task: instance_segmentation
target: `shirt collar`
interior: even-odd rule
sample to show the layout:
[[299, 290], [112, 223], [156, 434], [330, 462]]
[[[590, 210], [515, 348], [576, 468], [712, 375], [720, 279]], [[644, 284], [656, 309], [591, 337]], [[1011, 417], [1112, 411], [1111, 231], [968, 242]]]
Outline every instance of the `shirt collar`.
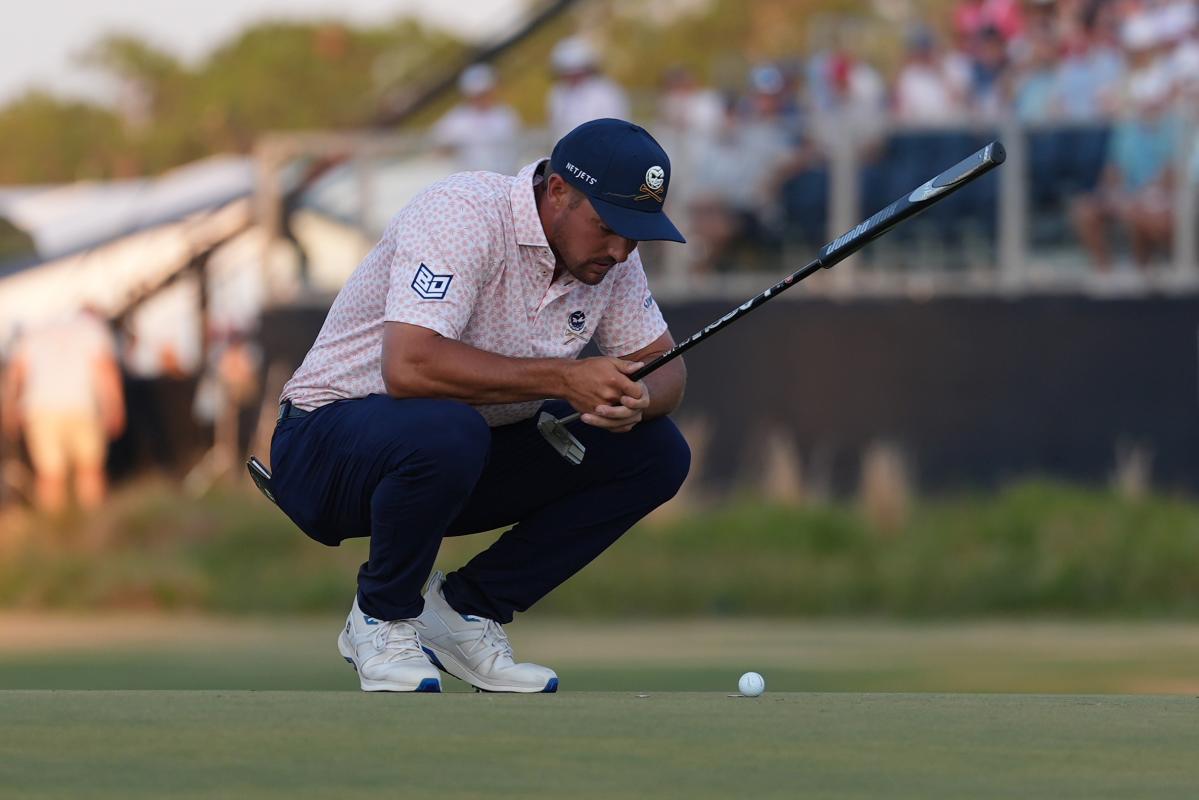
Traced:
[[546, 158], [541, 158], [522, 168], [512, 180], [510, 196], [516, 241], [520, 245], [550, 248], [538, 213], [532, 182], [534, 172]]

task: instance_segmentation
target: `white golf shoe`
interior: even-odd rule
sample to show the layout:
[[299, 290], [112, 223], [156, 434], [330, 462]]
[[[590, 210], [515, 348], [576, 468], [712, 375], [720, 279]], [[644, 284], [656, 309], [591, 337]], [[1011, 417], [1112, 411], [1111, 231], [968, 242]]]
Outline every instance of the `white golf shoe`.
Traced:
[[362, 612], [356, 599], [338, 639], [338, 651], [357, 671], [362, 691], [430, 692], [435, 694], [441, 691], [439, 672], [430, 662], [421, 647], [420, 637], [410, 620], [385, 621], [376, 619]]
[[448, 604], [442, 592], [444, 575], [436, 571], [429, 581], [424, 596], [424, 611], [413, 622], [420, 635], [422, 646], [429, 659], [442, 670], [481, 690], [492, 692], [552, 693], [558, 690], [558, 679], [553, 669], [530, 663], [515, 663], [510, 643], [501, 625], [493, 620], [459, 613]]

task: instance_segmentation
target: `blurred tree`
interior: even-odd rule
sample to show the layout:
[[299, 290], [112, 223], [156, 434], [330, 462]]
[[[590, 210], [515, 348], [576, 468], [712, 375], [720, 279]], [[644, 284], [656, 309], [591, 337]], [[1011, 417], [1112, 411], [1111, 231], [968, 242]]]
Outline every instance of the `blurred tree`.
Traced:
[[10, 103], [0, 111], [0, 183], [12, 184], [57, 182], [93, 178], [105, 178], [114, 176], [126, 143], [120, 120], [112, 110], [81, 102], [60, 100], [42, 92], [31, 92]]
[[146, 42], [125, 34], [105, 37], [87, 51], [82, 60], [116, 78], [119, 86], [117, 109], [32, 93], [0, 110], [0, 183], [56, 182], [157, 172], [216, 152], [247, 152], [259, 134], [273, 130], [348, 128], [370, 125], [381, 98], [397, 85], [428, 80], [459, 63], [465, 45], [452, 37], [407, 20], [383, 27], [355, 28], [335, 22], [303, 23], [263, 23], [250, 28], [214, 52], [196, 68], [190, 68]]

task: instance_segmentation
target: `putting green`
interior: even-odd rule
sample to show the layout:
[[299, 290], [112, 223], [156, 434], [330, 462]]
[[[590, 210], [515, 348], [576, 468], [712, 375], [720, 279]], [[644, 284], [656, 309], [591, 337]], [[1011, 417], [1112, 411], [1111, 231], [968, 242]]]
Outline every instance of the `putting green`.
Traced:
[[[447, 677], [445, 695], [364, 695], [332, 646], [340, 619], [267, 621], [139, 616], [88, 618], [8, 615], [0, 618], [0, 798], [344, 797], [369, 790], [392, 796], [452, 798], [771, 797], [903, 798], [954, 797], [1199, 797], [1199, 671], [1199, 625], [1178, 624], [992, 622], [918, 625], [875, 622], [705, 621], [591, 625], [522, 619], [510, 629], [519, 654], [557, 667], [565, 691], [553, 696], [475, 695]], [[747, 668], [764, 672], [768, 693], [757, 699], [727, 697]]]
[[1194, 797], [1199, 785], [1194, 755], [1199, 748], [1198, 701], [1194, 697], [768, 693], [759, 699], [731, 698], [722, 693], [580, 693], [542, 696], [450, 695], [367, 695], [351, 692], [0, 691], [0, 795], [30, 798], [345, 797], [368, 790], [403, 797], [471, 798], [754, 797], [922, 798], [935, 797]]

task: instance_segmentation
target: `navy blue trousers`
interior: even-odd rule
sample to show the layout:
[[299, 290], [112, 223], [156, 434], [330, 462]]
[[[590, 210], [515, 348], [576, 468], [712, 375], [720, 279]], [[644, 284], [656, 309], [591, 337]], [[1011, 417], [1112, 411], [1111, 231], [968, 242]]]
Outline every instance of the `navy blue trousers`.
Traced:
[[[643, 422], [627, 433], [615, 434], [576, 422], [569, 427], [587, 449], [582, 465], [570, 465], [538, 434], [535, 419], [491, 429], [471, 406], [450, 400], [402, 399], [375, 395], [328, 404], [305, 416], [279, 422], [271, 446], [272, 485], [279, 506], [312, 539], [332, 547], [351, 537], [370, 537], [369, 560], [359, 568], [358, 599], [363, 612], [384, 620], [414, 618], [424, 609], [421, 592], [443, 538], [510, 527], [495, 543], [445, 579], [447, 601], [458, 611], [508, 623], [595, 558], [641, 518], [676, 494], [688, 472], [691, 452], [679, 431], [667, 417]], [[560, 417], [573, 410], [563, 401], [550, 401], [542, 407]]]

